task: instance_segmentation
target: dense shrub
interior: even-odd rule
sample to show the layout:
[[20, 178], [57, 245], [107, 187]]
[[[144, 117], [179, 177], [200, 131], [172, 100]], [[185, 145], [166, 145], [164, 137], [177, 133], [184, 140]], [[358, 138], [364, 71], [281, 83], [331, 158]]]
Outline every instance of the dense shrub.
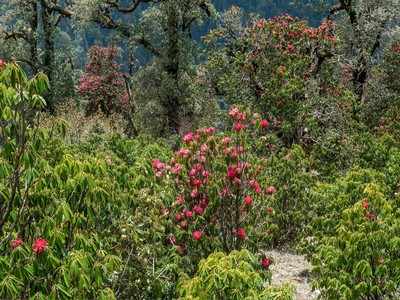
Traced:
[[178, 287], [178, 292], [181, 299], [195, 299], [199, 300], [214, 299], [238, 299], [289, 300], [294, 299], [293, 291], [290, 286], [278, 287], [267, 287], [270, 278], [270, 274], [267, 270], [262, 270], [258, 262], [254, 256], [245, 249], [240, 251], [234, 251], [227, 255], [221, 252], [217, 252], [212, 254], [206, 259], [201, 260], [197, 272], [193, 278], [188, 278], [186, 274], [181, 277]]
[[370, 184], [363, 190], [357, 203], [344, 211], [338, 216], [337, 223], [332, 234], [322, 237], [321, 244], [313, 257], [312, 261], [315, 266], [314, 270], [317, 276], [316, 287], [320, 289], [326, 299], [392, 299], [397, 298], [400, 285], [400, 255], [398, 251], [400, 244], [399, 199], [386, 199], [376, 185]]
[[97, 46], [93, 46], [89, 52], [89, 63], [86, 65], [85, 72], [79, 80], [78, 93], [88, 101], [86, 108], [87, 116], [100, 111], [107, 115], [111, 113], [128, 107], [129, 99], [124, 81], [123, 74], [119, 71], [119, 67], [115, 61], [119, 51], [115, 48], [104, 48]]
[[[229, 111], [232, 121], [232, 129], [224, 134], [216, 134], [214, 128], [206, 128], [187, 133], [183, 138], [182, 147], [168, 163], [164, 163], [157, 159], [153, 160], [154, 175], [159, 178], [167, 177], [166, 185], [175, 184], [175, 197], [170, 206], [166, 207], [165, 214], [169, 215], [170, 223], [170, 233], [169, 240], [179, 253], [188, 254], [192, 263], [216, 250], [223, 250], [227, 252], [244, 247], [256, 249], [261, 245], [266, 246], [271, 239], [271, 222], [268, 216], [269, 203], [276, 192], [276, 187], [268, 186], [268, 182], [260, 182], [260, 175], [265, 169], [265, 161], [258, 159], [254, 154], [259, 146], [255, 141], [268, 132], [269, 122], [257, 115], [252, 117], [241, 111], [236, 106]], [[268, 149], [265, 143], [263, 148]]]
[[320, 27], [316, 28], [309, 27], [305, 22], [287, 15], [266, 19], [251, 19], [248, 23], [244, 23], [245, 18], [238, 7], [233, 7], [223, 15], [219, 26], [208, 34], [205, 40], [213, 49], [207, 63], [207, 71], [216, 93], [235, 103], [247, 104], [261, 111], [267, 111], [279, 121], [279, 129], [280, 137], [288, 144], [303, 139], [307, 132], [308, 123], [326, 113], [325, 104], [320, 104], [317, 108], [310, 99], [314, 94], [331, 95], [339, 98], [343, 92], [329, 80], [314, 84], [312, 80], [315, 72], [319, 72], [325, 62], [334, 51], [335, 45], [335, 38], [332, 34], [334, 26], [333, 22], [323, 22]]

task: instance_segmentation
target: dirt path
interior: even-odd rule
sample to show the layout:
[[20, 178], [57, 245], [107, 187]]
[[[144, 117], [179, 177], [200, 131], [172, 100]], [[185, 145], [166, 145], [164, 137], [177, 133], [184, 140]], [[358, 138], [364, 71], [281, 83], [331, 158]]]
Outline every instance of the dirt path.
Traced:
[[267, 255], [273, 259], [274, 263], [271, 267], [272, 273], [272, 284], [282, 284], [288, 282], [295, 286], [296, 290], [296, 300], [310, 300], [317, 299], [318, 295], [318, 291], [312, 291], [311, 287], [308, 281], [308, 277], [309, 271], [311, 267], [310, 265], [303, 256], [293, 254], [274, 250], [266, 252]]

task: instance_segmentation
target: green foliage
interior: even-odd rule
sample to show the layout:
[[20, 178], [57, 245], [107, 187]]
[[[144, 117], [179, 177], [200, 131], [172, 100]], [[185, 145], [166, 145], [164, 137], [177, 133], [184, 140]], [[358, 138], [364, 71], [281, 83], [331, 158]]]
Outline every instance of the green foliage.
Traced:
[[398, 252], [400, 227], [398, 206], [400, 198], [387, 200], [375, 184], [368, 184], [361, 194], [364, 198], [338, 215], [337, 224], [333, 230], [332, 234], [322, 237], [321, 244], [313, 257], [312, 261], [315, 266], [314, 270], [317, 275], [316, 287], [320, 289], [326, 299], [379, 299], [388, 298], [393, 299], [398, 291], [400, 275], [399, 269], [400, 263], [400, 256]]
[[286, 244], [289, 242], [295, 241], [303, 235], [304, 228], [312, 216], [311, 208], [312, 204], [310, 200], [310, 191], [316, 183], [318, 178], [317, 170], [312, 169], [310, 160], [304, 151], [300, 146], [296, 145], [289, 149], [276, 154], [270, 157], [267, 162], [268, 167], [264, 173], [265, 179], [263, 179], [267, 184], [277, 187], [277, 192], [271, 199], [269, 204], [271, 209], [268, 215], [273, 225], [271, 232], [272, 238], [274, 245], [281, 244]]
[[281, 288], [273, 287], [266, 287], [270, 279], [270, 273], [260, 270], [259, 264], [254, 256], [245, 249], [240, 251], [234, 251], [227, 255], [220, 252], [213, 253], [206, 259], [201, 260], [199, 264], [198, 270], [194, 277], [190, 278], [186, 275], [182, 275], [178, 285], [178, 292], [181, 299], [195, 299], [199, 300], [214, 299], [243, 299], [286, 300], [293, 299], [293, 289], [289, 286], [285, 286]]

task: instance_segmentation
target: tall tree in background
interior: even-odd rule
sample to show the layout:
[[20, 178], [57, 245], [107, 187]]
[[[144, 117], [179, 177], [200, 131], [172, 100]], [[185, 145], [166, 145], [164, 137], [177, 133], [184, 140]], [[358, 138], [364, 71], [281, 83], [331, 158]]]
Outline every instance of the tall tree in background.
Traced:
[[[137, 96], [139, 101], [145, 106], [150, 102], [155, 101], [160, 105], [160, 115], [144, 116], [143, 120], [148, 121], [158, 117], [159, 133], [164, 135], [181, 131], [184, 106], [188, 97], [187, 86], [191, 79], [188, 79], [191, 67], [194, 62], [193, 47], [195, 43], [192, 34], [194, 24], [211, 17], [214, 10], [210, 0], [136, 0], [124, 5], [119, 1], [102, 0], [98, 1], [83, 0], [75, 3], [74, 10], [80, 19], [87, 22], [94, 22], [105, 29], [113, 30], [127, 43], [147, 52], [150, 56], [149, 62], [146, 67], [146, 72], [139, 72], [136, 83], [142, 85], [136, 89], [141, 90]], [[141, 9], [141, 14], [137, 13]]]
[[341, 26], [341, 33], [344, 43], [343, 52], [344, 62], [349, 68], [350, 76], [354, 91], [361, 102], [365, 101], [367, 83], [373, 66], [377, 63], [377, 56], [381, 53], [385, 43], [385, 38], [396, 28], [396, 22], [399, 18], [398, 13], [400, 6], [400, 2], [396, 0], [338, 0], [336, 4], [329, 9], [328, 19], [336, 18]]
[[[0, 39], [6, 42], [12, 40], [16, 43], [14, 50], [12, 53], [15, 59], [25, 63], [30, 67], [33, 74], [39, 70], [43, 71], [49, 79], [51, 87], [54, 83], [55, 63], [55, 35], [62, 19], [71, 17], [72, 13], [68, 9], [69, 1], [57, 0], [13, 0], [1, 5], [1, 10], [5, 12], [0, 23]], [[52, 88], [47, 95], [48, 109], [53, 110], [54, 102]], [[26, 51], [19, 51], [20, 46], [23, 49], [29, 49]]]

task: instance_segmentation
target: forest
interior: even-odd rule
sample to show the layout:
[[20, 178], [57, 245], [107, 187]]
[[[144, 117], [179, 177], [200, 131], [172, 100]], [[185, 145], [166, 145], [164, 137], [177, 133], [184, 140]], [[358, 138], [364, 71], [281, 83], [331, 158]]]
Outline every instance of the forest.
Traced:
[[395, 300], [400, 298], [400, 0], [2, 0], [0, 4], [0, 299], [85, 299], [280, 300]]

